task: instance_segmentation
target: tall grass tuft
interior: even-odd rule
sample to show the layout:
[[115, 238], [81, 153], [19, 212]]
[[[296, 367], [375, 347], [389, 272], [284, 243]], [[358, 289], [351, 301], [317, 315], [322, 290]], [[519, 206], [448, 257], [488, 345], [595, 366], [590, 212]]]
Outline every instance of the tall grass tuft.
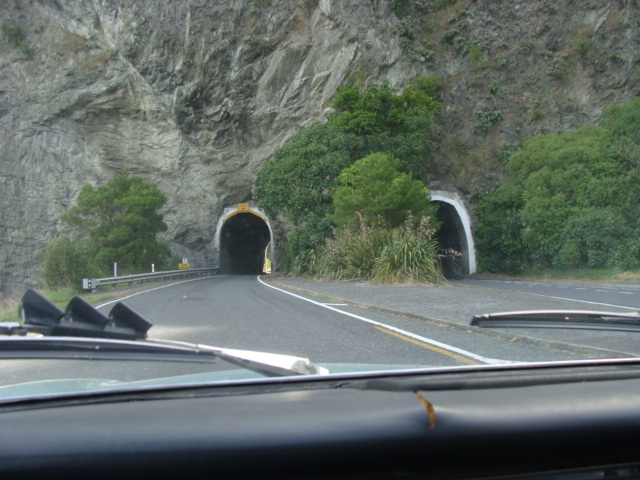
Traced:
[[409, 214], [404, 227], [392, 229], [387, 228], [380, 222], [373, 225], [367, 224], [361, 215], [357, 224], [335, 232], [334, 237], [327, 240], [325, 246], [316, 252], [310, 252], [314, 260], [307, 259], [315, 278], [330, 280], [365, 280], [375, 284], [391, 283], [396, 284], [413, 284], [418, 283], [439, 284], [444, 282], [439, 256], [437, 252], [437, 243], [434, 238], [435, 230], [429, 224], [429, 217], [423, 217], [417, 226]]

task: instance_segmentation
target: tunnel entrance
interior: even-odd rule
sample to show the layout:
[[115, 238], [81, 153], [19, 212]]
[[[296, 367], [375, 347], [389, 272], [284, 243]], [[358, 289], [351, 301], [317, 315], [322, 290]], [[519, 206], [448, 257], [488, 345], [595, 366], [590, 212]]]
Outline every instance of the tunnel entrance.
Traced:
[[266, 222], [259, 216], [253, 213], [242, 213], [238, 212], [225, 219], [220, 232], [220, 272], [227, 274], [264, 274], [266, 249], [271, 240], [270, 230]]
[[475, 248], [471, 232], [470, 218], [467, 211], [457, 194], [450, 192], [431, 192], [431, 199], [438, 207], [437, 219], [443, 224], [437, 234], [443, 272], [446, 278], [451, 279], [463, 277], [476, 272]]
[[437, 215], [437, 219], [442, 223], [441, 227], [437, 234], [437, 238], [439, 246], [439, 252], [441, 256], [441, 262], [444, 276], [450, 279], [462, 277], [468, 273], [464, 267], [463, 262], [463, 252], [467, 250], [466, 241], [460, 234], [462, 227], [460, 219], [454, 207], [451, 205], [441, 202], [433, 202], [439, 206]]

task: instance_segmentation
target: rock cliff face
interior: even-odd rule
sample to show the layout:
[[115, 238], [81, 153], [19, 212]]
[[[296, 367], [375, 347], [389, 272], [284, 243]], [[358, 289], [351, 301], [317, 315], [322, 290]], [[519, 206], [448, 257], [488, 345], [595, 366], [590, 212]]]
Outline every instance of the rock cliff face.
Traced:
[[337, 89], [351, 75], [359, 71], [367, 81], [403, 86], [417, 75], [439, 75], [444, 79], [443, 110], [438, 120], [443, 129], [443, 140], [433, 168], [433, 182], [454, 185], [470, 202], [501, 182], [504, 154], [532, 133], [568, 130], [598, 121], [603, 107], [640, 94], [639, 70], [640, 8], [637, 1], [544, 1], [348, 0], [193, 0], [173, 1], [137, 0], [0, 0], [1, 40], [0, 71], [0, 291], [7, 293], [37, 283], [44, 247], [60, 233], [59, 217], [73, 204], [83, 184], [102, 184], [124, 169], [157, 184], [168, 196], [165, 217], [174, 251], [199, 267], [209, 263], [216, 222], [225, 206], [251, 200], [254, 175], [275, 148], [309, 124], [323, 118]]

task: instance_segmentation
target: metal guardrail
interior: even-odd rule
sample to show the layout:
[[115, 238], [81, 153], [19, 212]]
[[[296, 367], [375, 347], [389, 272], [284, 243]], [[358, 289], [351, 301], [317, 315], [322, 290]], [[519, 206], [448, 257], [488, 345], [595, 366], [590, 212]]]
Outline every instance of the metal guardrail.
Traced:
[[142, 284], [146, 281], [160, 281], [171, 278], [184, 278], [213, 275], [219, 272], [219, 268], [197, 268], [195, 269], [189, 269], [169, 271], [132, 275], [127, 275], [118, 277], [102, 278], [97, 279], [93, 278], [90, 279], [86, 278], [82, 280], [82, 288], [86, 290], [91, 290], [94, 294], [99, 286], [110, 285], [114, 288], [119, 284], [126, 283], [131, 287], [135, 281]]

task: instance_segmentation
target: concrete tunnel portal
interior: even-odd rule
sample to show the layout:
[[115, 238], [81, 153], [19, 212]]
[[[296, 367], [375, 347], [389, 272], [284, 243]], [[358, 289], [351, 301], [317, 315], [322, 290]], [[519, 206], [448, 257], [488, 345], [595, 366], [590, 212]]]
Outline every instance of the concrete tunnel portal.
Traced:
[[272, 239], [271, 229], [267, 218], [257, 209], [246, 204], [240, 204], [236, 207], [227, 208], [218, 223], [215, 240], [214, 250], [217, 251], [220, 272], [226, 274], [236, 274], [240, 275], [259, 274], [265, 272], [265, 262]]
[[[459, 278], [476, 272], [475, 246], [472, 234], [470, 216], [460, 196], [453, 192], [439, 191], [431, 191], [431, 201], [439, 206], [437, 216], [438, 220], [442, 222], [441, 227], [437, 234], [437, 238], [441, 255], [443, 271], [446, 278]], [[451, 251], [459, 252], [457, 257], [447, 253]]]

